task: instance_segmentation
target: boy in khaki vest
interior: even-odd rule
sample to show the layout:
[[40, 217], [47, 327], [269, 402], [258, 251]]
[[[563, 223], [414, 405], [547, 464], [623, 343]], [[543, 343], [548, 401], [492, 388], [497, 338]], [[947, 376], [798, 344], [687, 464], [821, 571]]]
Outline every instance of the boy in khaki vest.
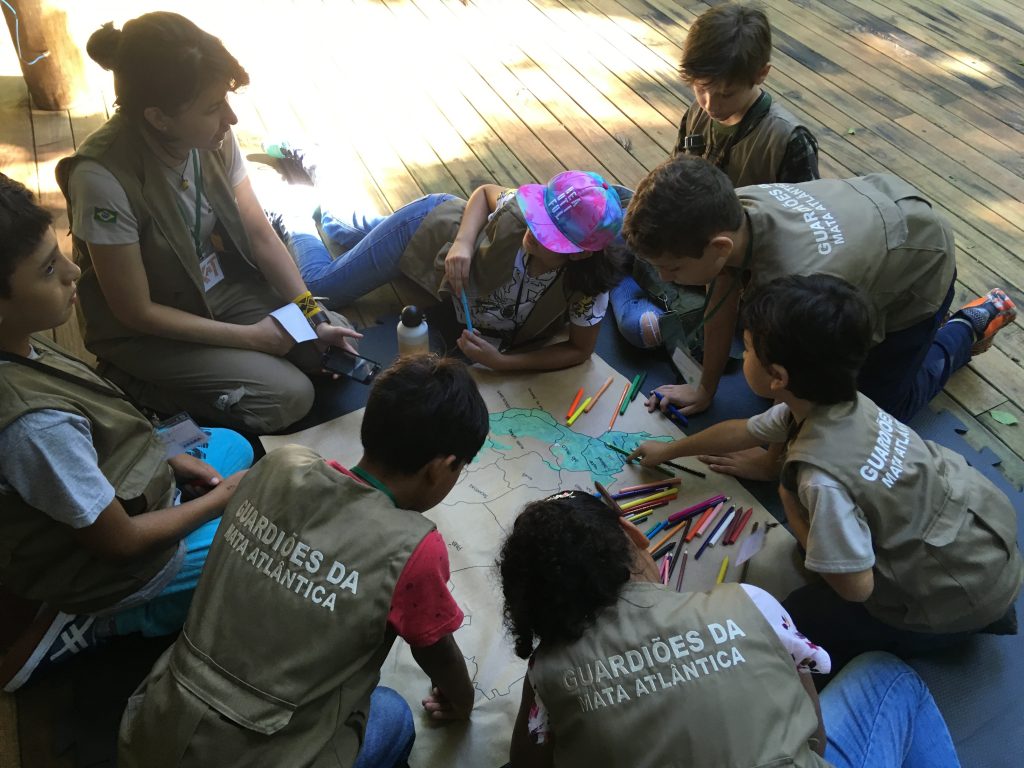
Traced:
[[[728, 360], [743, 290], [763, 285], [780, 276], [825, 273], [847, 280], [862, 290], [870, 311], [872, 347], [859, 372], [858, 389], [895, 417], [907, 421], [942, 389], [950, 375], [991, 344], [996, 331], [1016, 318], [1014, 303], [998, 288], [953, 313], [952, 322], [944, 322], [954, 295], [955, 249], [952, 227], [915, 188], [891, 174], [877, 174], [842, 180], [825, 179], [797, 184], [763, 184], [735, 189], [724, 172], [701, 159], [681, 156], [659, 165], [640, 184], [624, 219], [623, 235], [638, 257], [655, 267], [663, 279], [684, 285], [708, 286], [705, 306], [703, 371], [699, 384], [661, 387], [661, 408], [676, 405], [687, 415], [709, 408]], [[743, 476], [753, 476], [736, 471], [723, 461], [724, 471]], [[653, 397], [647, 407], [657, 407]]]
[[473, 705], [474, 691], [454, 635], [464, 617], [448, 590], [449, 568], [446, 545], [432, 523], [420, 514], [443, 500], [482, 445], [488, 430], [487, 409], [467, 368], [457, 361], [423, 356], [404, 358], [380, 375], [372, 387], [360, 431], [364, 455], [350, 470], [301, 446], [282, 447], [261, 460], [240, 486], [213, 544], [183, 632], [130, 700], [121, 723], [119, 766], [193, 766], [386, 767], [405, 764], [415, 735], [409, 706], [392, 690], [376, 687], [382, 665], [397, 636], [407, 641], [434, 689], [422, 704], [433, 719], [466, 719]]
[[744, 306], [744, 376], [755, 394], [778, 401], [770, 410], [749, 420], [725, 421], [674, 443], [643, 442], [632, 455], [648, 466], [681, 456], [742, 450], [766, 443], [784, 444], [780, 491], [790, 528], [805, 551], [805, 567], [822, 575], [825, 582], [798, 589], [785, 603], [800, 627], [829, 650], [837, 668], [862, 650], [886, 650], [901, 655], [952, 645], [978, 632], [1016, 633], [1014, 603], [1024, 578], [1014, 509], [1004, 494], [956, 453], [920, 437], [857, 390], [857, 374], [868, 354], [871, 335], [870, 309], [860, 292], [847, 282], [829, 275], [784, 276], [755, 291]]
[[[819, 179], [817, 143], [809, 130], [762, 87], [771, 69], [772, 32], [765, 12], [756, 8], [727, 3], [706, 10], [694, 22], [687, 33], [679, 69], [685, 83], [692, 88], [694, 99], [682, 118], [673, 155], [685, 154], [704, 158], [725, 172], [736, 187], [773, 182], [795, 183]], [[635, 261], [632, 274], [611, 291], [611, 302], [620, 332], [634, 346], [649, 348], [665, 344], [671, 350], [688, 343], [687, 333], [692, 333], [699, 321], [702, 297], [693, 290], [660, 280], [655, 269], [641, 260]]]
[[[0, 662], [0, 686], [14, 692], [42, 667], [68, 659], [110, 637], [137, 632], [147, 635], [171, 634], [180, 628], [219, 516], [252, 459], [252, 449], [241, 436], [227, 430], [209, 430], [205, 447], [175, 454], [157, 437], [152, 424], [128, 401], [121, 390], [48, 340], [45, 333], [67, 321], [75, 306], [80, 269], [60, 252], [51, 227], [51, 217], [24, 186], [0, 174], [0, 510], [0, 583], [8, 593], [27, 602], [37, 613]], [[195, 498], [179, 504], [175, 484], [184, 485]]]

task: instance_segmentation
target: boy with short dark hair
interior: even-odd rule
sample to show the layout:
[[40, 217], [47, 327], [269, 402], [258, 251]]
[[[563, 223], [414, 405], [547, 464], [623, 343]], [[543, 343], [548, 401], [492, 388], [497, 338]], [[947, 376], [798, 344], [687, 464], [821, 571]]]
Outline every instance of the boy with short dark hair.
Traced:
[[922, 438], [857, 390], [857, 372], [869, 353], [872, 326], [870, 309], [859, 290], [835, 276], [783, 276], [757, 289], [744, 306], [744, 375], [755, 394], [778, 401], [771, 409], [750, 419], [726, 421], [674, 443], [643, 442], [633, 454], [651, 465], [679, 456], [744, 450], [767, 442], [784, 446], [780, 491], [791, 530], [806, 552], [805, 567], [822, 575], [827, 585], [811, 585], [795, 592], [784, 603], [801, 629], [831, 651], [834, 670], [858, 653], [873, 649], [905, 654], [951, 645], [978, 631], [1016, 632], [1013, 605], [1024, 578], [1024, 567], [1018, 547], [1016, 515], [1007, 497], [957, 453]]
[[[414, 739], [410, 709], [393, 691], [376, 687], [382, 663], [398, 635], [405, 639], [435, 687], [422, 706], [436, 719], [466, 718], [473, 705], [474, 691], [453, 634], [464, 618], [448, 589], [449, 569], [446, 545], [434, 525], [420, 514], [443, 500], [482, 445], [488, 430], [488, 411], [467, 368], [459, 361], [422, 356], [401, 359], [378, 377], [372, 388], [361, 426], [364, 455], [351, 470], [297, 445], [270, 452], [242, 482], [214, 542], [182, 635], [160, 659], [128, 705], [121, 726], [119, 766], [146, 766], [353, 765], [361, 767], [403, 765]], [[167, 722], [190, 724], [187, 728], [167, 728]]]
[[[679, 71], [685, 83], [693, 89], [694, 99], [682, 119], [673, 155], [685, 154], [706, 159], [727, 174], [735, 186], [779, 182], [803, 182], [819, 178], [817, 141], [805, 126], [761, 87], [771, 70], [772, 33], [766, 14], [757, 8], [727, 3], [707, 9], [692, 23], [685, 41]], [[611, 302], [620, 331], [634, 346], [651, 348], [665, 343], [671, 351], [678, 345], [700, 345], [696, 337], [702, 298], [694, 291], [660, 280], [655, 270], [641, 260], [634, 264], [633, 274], [611, 292]]]
[[[220, 513], [252, 459], [252, 450], [243, 437], [227, 430], [210, 430], [202, 461], [199, 450], [171, 455], [146, 418], [129, 403], [122, 391], [40, 334], [64, 323], [73, 311], [80, 269], [59, 251], [49, 217], [23, 185], [0, 174], [0, 507], [0, 583], [15, 596], [40, 605], [35, 619], [17, 638], [0, 663], [0, 686], [15, 691], [41, 666], [68, 658], [108, 637], [136, 632], [151, 635], [170, 634], [180, 627]], [[176, 481], [199, 495], [192, 500], [177, 504]]]
[[954, 293], [955, 251], [952, 227], [915, 188], [895, 176], [883, 173], [842, 180], [820, 180], [798, 184], [766, 184], [735, 189], [725, 174], [702, 159], [680, 156], [658, 166], [640, 183], [624, 221], [623, 235], [636, 254], [656, 268], [663, 279], [686, 285], [709, 286], [704, 318], [705, 342], [702, 377], [698, 386], [663, 386], [663, 407], [674, 403], [685, 414], [698, 413], [710, 406], [729, 355], [743, 289], [761, 286], [780, 276], [825, 273], [847, 280], [862, 289], [870, 310], [872, 347], [857, 379], [860, 390], [899, 419], [908, 419], [940, 391], [951, 374], [989, 346], [996, 332], [1016, 317], [1014, 303], [998, 288], [962, 308], [944, 323]]

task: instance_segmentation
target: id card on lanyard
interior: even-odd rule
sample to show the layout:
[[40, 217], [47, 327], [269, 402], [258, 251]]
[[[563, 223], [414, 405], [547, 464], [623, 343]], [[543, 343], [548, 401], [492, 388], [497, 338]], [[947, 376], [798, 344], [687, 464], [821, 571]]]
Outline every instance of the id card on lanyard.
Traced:
[[[200, 238], [203, 184], [201, 168], [197, 150], [193, 149], [191, 153], [195, 182], [195, 210], [194, 221], [191, 225], [190, 232], [199, 264], [200, 271], [203, 281], [204, 291], [208, 292], [225, 278], [217, 252], [212, 247], [208, 254], [204, 256], [202, 242]], [[187, 227], [190, 226], [189, 218], [181, 204], [176, 198], [183, 219]]]

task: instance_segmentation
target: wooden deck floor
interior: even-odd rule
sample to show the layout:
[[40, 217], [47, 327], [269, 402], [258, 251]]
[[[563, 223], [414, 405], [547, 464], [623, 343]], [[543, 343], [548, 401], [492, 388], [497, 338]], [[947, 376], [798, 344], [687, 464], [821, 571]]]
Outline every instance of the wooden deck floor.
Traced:
[[[565, 168], [590, 168], [630, 187], [669, 153], [690, 94], [675, 74], [681, 43], [692, 20], [712, 3], [659, 0], [414, 0], [252, 0], [243, 4], [211, 0], [178, 0], [174, 8], [221, 37], [252, 75], [252, 85], [234, 98], [243, 150], [257, 154], [264, 137], [283, 137], [300, 145], [316, 141], [350, 170], [351, 183], [367, 203], [387, 212], [427, 192], [444, 191], [465, 195], [482, 182], [513, 184], [545, 179]], [[768, 88], [810, 126], [820, 140], [822, 175], [839, 177], [888, 170], [916, 184], [953, 220], [958, 242], [958, 302], [1001, 285], [1024, 307], [1024, 14], [1016, 0], [766, 0], [776, 40]], [[73, 110], [53, 113], [30, 110], [13, 52], [0, 57], [0, 170], [34, 187], [66, 231], [62, 200], [53, 178], [53, 165], [107, 118], [113, 97], [110, 77], [90, 63], [93, 87]], [[970, 426], [970, 438], [990, 445], [1003, 459], [1008, 476], [1024, 481], [1024, 425], [1004, 426], [990, 416], [992, 409], [1012, 412], [1024, 422], [1024, 329], [1016, 323], [999, 335], [995, 347], [956, 375], [935, 405], [950, 408]], [[124, 19], [167, 5], [150, 0], [69, 2], [69, 26], [81, 44], [103, 21]], [[400, 303], [402, 287], [388, 286], [359, 301], [351, 314], [366, 323]], [[59, 329], [58, 339], [77, 347], [76, 329]]]

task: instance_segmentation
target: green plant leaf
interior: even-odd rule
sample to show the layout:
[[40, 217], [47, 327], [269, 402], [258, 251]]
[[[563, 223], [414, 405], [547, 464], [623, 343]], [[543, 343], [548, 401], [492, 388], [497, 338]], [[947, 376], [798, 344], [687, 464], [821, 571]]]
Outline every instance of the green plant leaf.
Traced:
[[1013, 414], [1009, 412], [998, 410], [993, 410], [989, 412], [993, 419], [1002, 424], [1009, 426], [1016, 425], [1019, 423], [1017, 417]]

